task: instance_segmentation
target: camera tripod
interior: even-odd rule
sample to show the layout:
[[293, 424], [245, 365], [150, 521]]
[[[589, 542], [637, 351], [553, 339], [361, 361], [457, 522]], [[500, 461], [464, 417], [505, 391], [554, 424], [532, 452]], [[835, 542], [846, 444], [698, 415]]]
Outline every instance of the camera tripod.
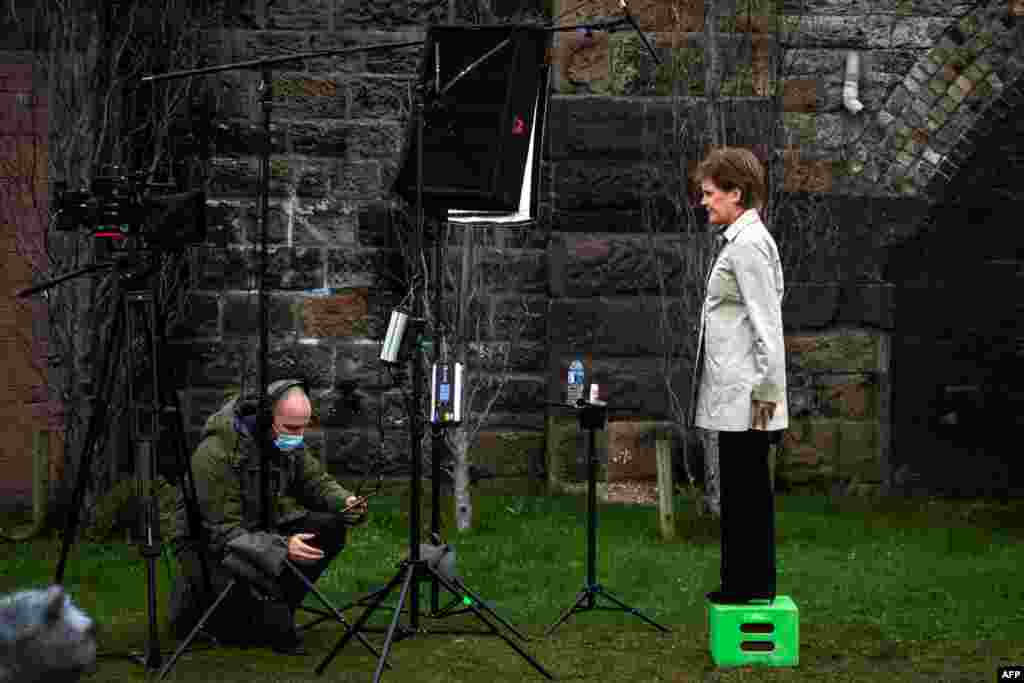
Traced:
[[[607, 407], [602, 405], [584, 404], [577, 409], [580, 428], [587, 431], [587, 462], [588, 482], [587, 505], [588, 516], [587, 533], [587, 572], [586, 583], [574, 602], [547, 631], [545, 635], [551, 635], [555, 629], [569, 619], [576, 612], [602, 609], [610, 611], [622, 611], [635, 615], [666, 634], [670, 630], [658, 624], [634, 608], [629, 606], [606, 590], [597, 580], [596, 571], [597, 538], [596, 471], [597, 467], [596, 446], [596, 431], [605, 427], [607, 419]], [[596, 605], [598, 597], [602, 597], [617, 605], [614, 607], [600, 607]]]
[[[168, 466], [173, 468], [173, 477], [180, 477], [190, 532], [197, 535], [201, 533], [201, 524], [190, 464], [185, 454], [186, 441], [176, 396], [173, 391], [165, 391], [161, 382], [160, 352], [163, 344], [164, 326], [157, 310], [158, 286], [154, 275], [160, 270], [163, 253], [156, 252], [153, 264], [141, 270], [134, 270], [134, 249], [108, 262], [86, 267], [20, 292], [18, 297], [25, 297], [75, 278], [111, 270], [116, 300], [106, 352], [98, 369], [99, 389], [92, 399], [93, 405], [78, 465], [77, 477], [64, 529], [61, 551], [55, 574], [55, 583], [62, 584], [69, 551], [74, 542], [94, 454], [107, 418], [116, 377], [117, 359], [123, 354], [127, 355], [127, 403], [131, 412], [129, 421], [131, 440], [135, 450], [135, 475], [138, 482], [137, 498], [140, 502], [138, 528], [139, 550], [146, 567], [147, 639], [141, 662], [149, 671], [160, 667], [161, 661], [157, 623], [156, 562], [162, 553], [159, 508], [155, 480]], [[149, 354], [150, 394], [146, 400], [135, 395], [134, 380], [143, 367], [130, 345], [141, 337], [144, 341], [143, 353]], [[210, 586], [209, 569], [204, 557], [202, 573], [205, 588]], [[145, 285], [147, 278], [153, 280], [149, 289]]]

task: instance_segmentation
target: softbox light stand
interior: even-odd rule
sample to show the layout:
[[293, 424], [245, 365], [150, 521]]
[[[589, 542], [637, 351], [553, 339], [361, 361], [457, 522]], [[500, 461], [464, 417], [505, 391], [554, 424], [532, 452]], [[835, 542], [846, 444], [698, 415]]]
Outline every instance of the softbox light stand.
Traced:
[[[411, 438], [411, 471], [409, 556], [399, 564], [399, 570], [384, 587], [367, 598], [369, 604], [316, 669], [316, 674], [321, 674], [353, 636], [364, 630], [369, 619], [395, 589], [401, 586], [398, 602], [394, 609], [373, 681], [379, 683], [387, 656], [395, 640], [413, 637], [420, 632], [419, 583], [426, 579], [444, 587], [449, 593], [460, 597], [477, 619], [489, 628], [486, 634], [497, 635], [536, 670], [551, 681], [554, 677], [492, 622], [488, 616], [498, 616], [456, 577], [447, 576], [430, 565], [420, 556], [421, 434], [419, 405], [414, 402], [409, 411]], [[428, 86], [424, 80], [416, 90], [412, 115], [416, 133], [416, 177], [415, 200], [417, 221], [414, 234], [413, 255], [423, 252], [425, 212], [423, 185], [423, 133]], [[434, 430], [433, 480], [434, 526], [438, 524], [440, 458], [439, 453], [439, 430]], [[413, 356], [413, 388], [423, 386], [424, 379], [422, 359]], [[435, 278], [440, 271], [440, 229], [435, 233]], [[414, 296], [413, 317], [422, 317], [425, 305], [421, 296]], [[400, 627], [399, 620], [408, 600], [409, 628]], [[435, 300], [435, 311], [439, 310], [439, 300]], [[432, 93], [436, 95], [442, 90], [436, 87]], [[435, 354], [439, 345], [435, 342]]]

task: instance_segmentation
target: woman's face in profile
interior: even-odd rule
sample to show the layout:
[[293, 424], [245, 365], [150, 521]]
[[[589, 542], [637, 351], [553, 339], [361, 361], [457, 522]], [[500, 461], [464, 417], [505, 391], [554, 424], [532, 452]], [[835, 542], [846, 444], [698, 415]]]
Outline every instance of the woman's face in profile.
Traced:
[[714, 225], [731, 225], [745, 210], [739, 205], [740, 193], [738, 189], [726, 192], [717, 187], [711, 179], [704, 179], [701, 184], [702, 199], [701, 204], [709, 211], [709, 222]]

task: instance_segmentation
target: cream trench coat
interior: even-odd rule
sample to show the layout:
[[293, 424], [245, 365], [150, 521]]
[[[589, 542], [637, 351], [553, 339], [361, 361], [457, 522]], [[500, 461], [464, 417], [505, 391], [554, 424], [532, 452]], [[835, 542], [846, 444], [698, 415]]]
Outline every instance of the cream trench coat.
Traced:
[[748, 209], [724, 231], [725, 242], [709, 273], [698, 341], [698, 360], [694, 369], [701, 369], [699, 384], [695, 376], [692, 384], [698, 396], [691, 403], [692, 424], [705, 429], [720, 431], [745, 431], [752, 428], [752, 399], [776, 403], [775, 412], [767, 427], [768, 432], [788, 428], [785, 356], [781, 308], [784, 285], [780, 259], [776, 243], [762, 222], [756, 209]]

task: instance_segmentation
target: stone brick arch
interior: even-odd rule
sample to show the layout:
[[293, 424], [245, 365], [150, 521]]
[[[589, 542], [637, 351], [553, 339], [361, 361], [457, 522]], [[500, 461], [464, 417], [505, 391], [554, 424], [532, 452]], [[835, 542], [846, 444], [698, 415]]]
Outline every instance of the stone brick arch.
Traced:
[[950, 26], [893, 90], [884, 106], [867, 125], [863, 136], [852, 148], [851, 173], [857, 180], [862, 194], [875, 196], [912, 196], [933, 204], [941, 197], [947, 184], [973, 152], [973, 139], [1024, 99], [1024, 18], [1009, 17], [1006, 0], [988, 0]]

